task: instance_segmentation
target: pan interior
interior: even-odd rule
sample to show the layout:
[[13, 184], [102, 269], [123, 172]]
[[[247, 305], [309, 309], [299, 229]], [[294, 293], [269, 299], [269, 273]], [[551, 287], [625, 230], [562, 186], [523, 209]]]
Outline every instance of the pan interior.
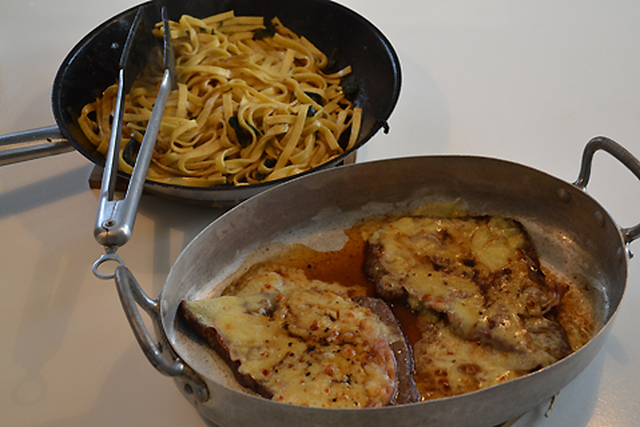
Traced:
[[[434, 156], [391, 160], [354, 165], [316, 173], [270, 190], [251, 199], [214, 221], [185, 250], [172, 269], [163, 292], [164, 321], [169, 339], [180, 355], [200, 373], [216, 382], [234, 387], [234, 383], [225, 368], [221, 368], [210, 350], [176, 328], [175, 315], [177, 305], [183, 299], [205, 298], [228, 284], [229, 277], [241, 267], [267, 257], [289, 243], [303, 243], [317, 249], [338, 249], [347, 239], [342, 231], [361, 219], [376, 214], [408, 212], [425, 203], [461, 199], [472, 214], [497, 214], [518, 219], [526, 226], [543, 264], [559, 275], [576, 274], [590, 283], [602, 297], [602, 325], [608, 323], [619, 305], [626, 283], [626, 254], [618, 228], [601, 206], [581, 190], [538, 171], [507, 162], [486, 158]], [[549, 397], [560, 388], [550, 391]]]

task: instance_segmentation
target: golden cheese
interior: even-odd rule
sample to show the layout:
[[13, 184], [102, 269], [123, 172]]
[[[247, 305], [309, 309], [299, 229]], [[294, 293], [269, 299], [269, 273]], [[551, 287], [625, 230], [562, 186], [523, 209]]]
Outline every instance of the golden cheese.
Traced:
[[430, 323], [422, 320], [422, 337], [415, 345], [416, 383], [427, 398], [462, 393], [495, 384], [552, 363], [571, 352], [565, 334], [556, 322], [542, 317], [548, 310], [559, 303], [559, 296], [547, 284], [525, 230], [519, 223], [499, 216], [463, 217], [405, 216], [387, 222], [370, 235], [368, 241], [377, 257], [375, 263], [379, 291], [389, 289], [392, 296], [400, 288], [404, 290], [408, 304], [415, 311], [433, 319]]
[[186, 303], [191, 311], [198, 313], [199, 321], [214, 328], [223, 339], [232, 360], [240, 362], [238, 370], [241, 374], [250, 376], [273, 394], [271, 399], [299, 405], [340, 408], [369, 407], [383, 406], [389, 402], [395, 392], [396, 383], [395, 360], [388, 343], [388, 329], [368, 310], [348, 298], [343, 286], [308, 280], [299, 270], [278, 267], [277, 271], [258, 269], [245, 281], [233, 289], [236, 294]]
[[414, 346], [415, 368], [415, 378], [417, 387], [422, 399], [432, 399], [456, 395], [498, 384], [505, 381], [516, 378], [528, 372], [523, 361], [523, 355], [515, 352], [504, 352], [497, 350], [489, 345], [463, 339], [449, 328], [443, 320], [432, 323], [423, 315], [418, 322], [423, 336]]

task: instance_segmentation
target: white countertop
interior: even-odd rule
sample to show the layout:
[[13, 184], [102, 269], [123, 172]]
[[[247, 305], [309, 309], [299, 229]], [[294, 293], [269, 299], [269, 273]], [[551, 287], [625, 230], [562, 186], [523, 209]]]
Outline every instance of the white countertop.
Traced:
[[[569, 182], [576, 180], [582, 149], [591, 136], [608, 135], [640, 157], [640, 1], [537, 1], [341, 0], [373, 22], [389, 38], [399, 54], [403, 76], [402, 94], [390, 120], [391, 132], [377, 134], [358, 154], [359, 161], [399, 156], [448, 153], [470, 153], [502, 158], [533, 166]], [[172, 382], [151, 367], [136, 342], [123, 313], [114, 285], [94, 278], [90, 265], [103, 252], [92, 236], [97, 197], [86, 182], [93, 165], [75, 152], [0, 168], [0, 424], [10, 426], [206, 426]], [[25, 0], [0, 2], [0, 135], [55, 124], [50, 106], [51, 86], [58, 67], [70, 49], [90, 30], [117, 13], [138, 3], [130, 0]], [[517, 427], [535, 426], [596, 427], [637, 425], [640, 415], [640, 342], [637, 331], [640, 320], [640, 259], [631, 259], [627, 292], [604, 348], [586, 370], [559, 394], [552, 411], [545, 418], [546, 404], [530, 412], [516, 422]], [[133, 239], [119, 252], [148, 293], [156, 297], [170, 267], [183, 247], [220, 212], [144, 195]], [[640, 186], [635, 178], [607, 154], [597, 154], [590, 191], [623, 227], [640, 222]]]

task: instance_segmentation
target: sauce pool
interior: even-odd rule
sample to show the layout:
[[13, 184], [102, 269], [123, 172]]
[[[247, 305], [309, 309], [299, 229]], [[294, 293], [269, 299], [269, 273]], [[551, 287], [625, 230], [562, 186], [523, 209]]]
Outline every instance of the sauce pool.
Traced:
[[[277, 255], [273, 260], [287, 266], [296, 268], [303, 269], [310, 280], [319, 280], [325, 282], [337, 282], [346, 287], [357, 286], [365, 288], [367, 296], [376, 296], [374, 284], [368, 279], [364, 271], [364, 265], [366, 254], [366, 239], [363, 234], [368, 236], [371, 225], [366, 223], [344, 231], [349, 238], [341, 249], [333, 251], [317, 251], [306, 246], [297, 244]], [[389, 304], [400, 324], [410, 344], [414, 344], [421, 336], [417, 326], [417, 314], [403, 304]]]

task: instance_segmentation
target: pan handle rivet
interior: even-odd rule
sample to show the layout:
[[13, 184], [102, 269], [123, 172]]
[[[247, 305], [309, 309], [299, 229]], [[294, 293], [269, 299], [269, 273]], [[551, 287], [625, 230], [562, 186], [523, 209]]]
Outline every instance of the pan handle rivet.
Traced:
[[191, 385], [189, 384], [185, 384], [184, 386], [184, 390], [186, 394], [193, 394], [193, 389]]
[[595, 211], [594, 216], [597, 226], [604, 227], [605, 223], [604, 215], [599, 211]]
[[561, 189], [558, 189], [557, 193], [561, 201], [565, 202], [567, 203], [571, 201], [571, 195], [563, 188], [559, 188]]

